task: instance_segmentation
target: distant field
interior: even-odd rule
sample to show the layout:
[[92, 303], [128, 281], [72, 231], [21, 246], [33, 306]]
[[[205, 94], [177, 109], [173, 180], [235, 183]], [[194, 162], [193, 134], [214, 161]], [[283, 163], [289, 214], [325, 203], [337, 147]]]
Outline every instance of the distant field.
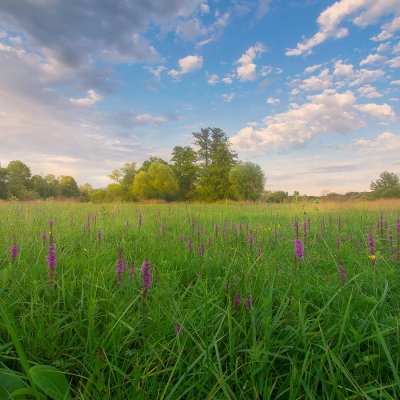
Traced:
[[400, 399], [400, 201], [379, 202], [236, 205], [132, 204], [0, 203], [0, 399], [12, 398], [140, 399]]

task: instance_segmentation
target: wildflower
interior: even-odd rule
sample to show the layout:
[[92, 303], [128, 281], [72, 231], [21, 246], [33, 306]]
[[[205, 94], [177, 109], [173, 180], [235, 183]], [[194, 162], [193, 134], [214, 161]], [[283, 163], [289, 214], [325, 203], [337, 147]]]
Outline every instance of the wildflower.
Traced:
[[306, 242], [308, 235], [309, 231], [308, 230], [308, 224], [305, 222], [304, 221], [302, 228], [303, 226], [303, 231], [304, 239]]
[[181, 324], [177, 323], [175, 326], [175, 329], [177, 336], [181, 336], [183, 332], [183, 328]]
[[375, 244], [374, 235], [370, 232], [368, 235], [368, 243], [369, 253], [370, 255], [374, 255], [375, 253]]
[[126, 266], [123, 254], [123, 250], [124, 249], [120, 248], [117, 262], [116, 275], [117, 273], [117, 286], [121, 286], [122, 284], [123, 272]]
[[139, 230], [142, 224], [142, 214], [143, 213], [139, 212], [138, 220], [138, 224]]
[[241, 295], [238, 293], [236, 293], [234, 297], [234, 305], [237, 307], [239, 307], [241, 302]]
[[372, 254], [368, 256], [371, 261], [375, 262], [377, 257], [375, 254]]
[[204, 252], [204, 245], [202, 242], [198, 249], [198, 255], [203, 256]]
[[251, 308], [252, 304], [252, 300], [250, 295], [247, 295], [245, 302], [245, 306], [248, 311]]
[[128, 279], [132, 279], [133, 277], [134, 272], [135, 270], [134, 266], [134, 262], [132, 261], [130, 269], [130, 271]]
[[10, 251], [10, 256], [12, 261], [14, 262], [18, 256], [19, 252], [19, 250], [16, 241], [14, 240], [13, 244]]
[[295, 248], [295, 254], [297, 261], [302, 262], [304, 261], [304, 251], [303, 244], [300, 238], [298, 238], [294, 240]]
[[338, 267], [340, 278], [342, 282], [342, 285], [345, 286], [346, 282], [346, 272], [344, 266], [340, 264], [339, 266], [338, 264]]
[[47, 262], [49, 271], [48, 275], [49, 281], [49, 283], [54, 285], [54, 277], [56, 273], [57, 257], [56, 251], [56, 247], [53, 242], [51, 237], [50, 242], [50, 243], [48, 247]]
[[143, 262], [142, 267], [141, 273], [143, 280], [143, 284], [144, 292], [145, 294], [150, 287], [151, 279], [151, 265], [149, 260], [147, 259]]
[[99, 241], [102, 240], [103, 234], [101, 230], [98, 230], [97, 234], [97, 238]]
[[248, 242], [250, 247], [252, 247], [254, 243], [254, 238], [253, 233], [254, 232], [250, 231], [250, 234], [248, 238]]
[[41, 234], [41, 237], [43, 244], [44, 245], [46, 241], [47, 235], [45, 230], [43, 230]]
[[336, 236], [336, 246], [339, 247], [340, 247], [341, 243], [340, 237], [338, 236]]
[[181, 234], [179, 238], [180, 242], [183, 243], [185, 239], [183, 234]]
[[192, 238], [193, 237], [189, 236], [188, 241], [188, 246], [187, 244], [189, 252], [192, 252], [193, 250]]
[[298, 222], [296, 219], [294, 222], [294, 230], [295, 238], [298, 238], [299, 236], [299, 227]]

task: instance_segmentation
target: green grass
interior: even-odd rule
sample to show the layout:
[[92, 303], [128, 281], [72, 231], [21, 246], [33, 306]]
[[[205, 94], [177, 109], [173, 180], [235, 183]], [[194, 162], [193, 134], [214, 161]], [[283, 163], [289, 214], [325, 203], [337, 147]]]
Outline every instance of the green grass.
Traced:
[[[44, 203], [2, 203], [0, 209], [0, 367], [13, 370], [34, 390], [24, 398], [43, 398], [31, 380], [29, 369], [36, 365], [48, 365], [63, 371], [75, 399], [395, 399], [400, 397], [400, 269], [399, 238], [396, 228], [400, 207], [398, 203], [364, 203], [341, 206], [305, 205], [179, 205], [117, 204], [105, 205]], [[46, 259], [48, 242], [42, 244], [41, 231], [48, 230], [51, 217], [58, 257], [56, 287], [48, 284]], [[120, 247], [128, 265], [135, 264], [133, 279], [125, 270], [122, 286], [117, 287], [116, 264]], [[299, 231], [305, 247], [304, 263], [295, 262], [293, 241], [295, 220], [299, 220]], [[147, 257], [152, 264], [152, 285], [145, 295], [142, 288], [141, 265]], [[374, 264], [368, 257], [367, 235], [370, 231], [375, 235], [377, 258]], [[20, 251], [15, 262], [9, 258], [14, 237]], [[343, 287], [338, 271], [338, 263], [345, 267], [348, 282]], [[309, 236], [304, 241], [302, 223], [310, 223]], [[384, 211], [384, 227], [377, 227], [380, 211]], [[236, 293], [241, 295], [241, 306], [233, 304]], [[193, 253], [188, 250], [188, 236], [193, 240]], [[254, 246], [248, 245], [250, 231], [254, 236]], [[201, 242], [205, 247], [204, 255], [197, 254]], [[248, 295], [251, 299], [251, 308], [244, 306]], [[177, 323], [183, 327], [179, 336], [175, 329]], [[139, 229], [138, 223], [139, 212], [144, 220]], [[102, 230], [103, 238], [98, 240], [97, 231]]]

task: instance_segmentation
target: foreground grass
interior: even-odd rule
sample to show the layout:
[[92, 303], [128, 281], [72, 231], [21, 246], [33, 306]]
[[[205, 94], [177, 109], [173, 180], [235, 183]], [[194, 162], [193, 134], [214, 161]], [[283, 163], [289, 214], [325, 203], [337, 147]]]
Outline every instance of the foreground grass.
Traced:
[[[360, 203], [343, 206], [303, 204], [277, 206], [197, 205], [81, 205], [49, 203], [0, 205], [0, 258], [0, 367], [16, 371], [29, 384], [29, 368], [35, 365], [50, 365], [63, 372], [70, 384], [70, 392], [78, 399], [308, 399], [395, 399], [400, 397], [400, 310], [399, 203]], [[49, 219], [54, 219], [53, 231], [57, 254], [56, 285], [48, 284], [47, 260]], [[294, 220], [299, 222], [299, 234], [304, 243], [304, 262], [294, 259]], [[152, 264], [152, 282], [148, 291], [143, 290], [141, 266], [146, 258]], [[117, 285], [116, 262], [121, 248], [128, 267], [123, 275], [121, 287]], [[370, 260], [367, 237], [370, 232], [375, 236], [377, 259]], [[9, 256], [14, 237], [20, 253], [14, 262]], [[337, 265], [345, 267], [346, 281], [344, 286]], [[24, 396], [42, 397], [39, 389]], [[40, 237], [43, 230], [47, 231], [46, 242]], [[309, 230], [304, 238], [303, 223]]]

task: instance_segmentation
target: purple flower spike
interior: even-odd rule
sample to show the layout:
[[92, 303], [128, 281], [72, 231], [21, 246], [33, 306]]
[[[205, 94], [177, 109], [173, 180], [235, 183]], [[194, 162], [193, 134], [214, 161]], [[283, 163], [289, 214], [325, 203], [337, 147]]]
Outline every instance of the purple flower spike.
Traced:
[[11, 248], [10, 252], [10, 256], [12, 260], [12, 262], [15, 262], [16, 258], [18, 257], [19, 251], [18, 247], [15, 240]]
[[102, 240], [103, 234], [101, 230], [98, 230], [97, 234], [97, 238], [100, 242]]
[[347, 278], [346, 276], [346, 272], [344, 266], [342, 265], [338, 265], [338, 267], [340, 278], [342, 282], [342, 285], [345, 286]]
[[55, 285], [54, 281], [54, 277], [56, 273], [57, 257], [56, 250], [56, 246], [52, 243], [52, 237], [49, 245], [48, 248], [47, 262], [49, 271], [48, 276], [49, 280], [49, 284], [54, 285]]
[[122, 247], [119, 250], [119, 256], [118, 256], [116, 272], [117, 276], [117, 286], [121, 286], [122, 284], [123, 272], [125, 268], [126, 264], [124, 259]]
[[304, 260], [304, 251], [303, 244], [300, 238], [298, 238], [294, 240], [295, 248], [295, 255], [298, 262], [303, 262]]
[[245, 302], [245, 306], [248, 311], [251, 308], [252, 304], [252, 300], [250, 295], [249, 294], [246, 298]]
[[248, 238], [248, 240], [249, 246], [252, 247], [254, 243], [254, 238], [253, 233], [251, 230]]
[[234, 297], [234, 305], [237, 307], [239, 307], [241, 302], [241, 295], [238, 293], [236, 293]]
[[143, 278], [143, 284], [144, 292], [145, 294], [150, 287], [151, 279], [151, 265], [149, 260], [147, 259], [143, 262], [142, 267], [141, 274]]
[[175, 326], [175, 329], [177, 336], [181, 336], [183, 332], [183, 328], [181, 324], [177, 323]]

